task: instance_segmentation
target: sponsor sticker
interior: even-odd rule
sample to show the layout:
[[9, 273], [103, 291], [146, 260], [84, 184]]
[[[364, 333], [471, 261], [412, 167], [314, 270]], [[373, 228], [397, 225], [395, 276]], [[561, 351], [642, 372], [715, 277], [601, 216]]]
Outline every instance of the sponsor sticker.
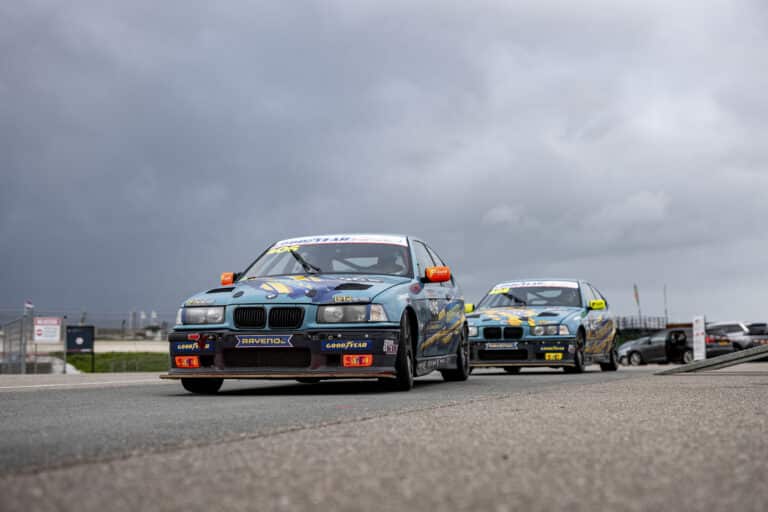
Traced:
[[[507, 288], [507, 292], [511, 288], [540, 287], [554, 287], [571, 288], [575, 289], [578, 288], [578, 283], [573, 281], [557, 281], [554, 280], [550, 281], [524, 281], [510, 282], [496, 285], [493, 289]], [[497, 292], [501, 294], [505, 292]]]
[[372, 348], [372, 340], [323, 340], [321, 343], [321, 351], [342, 351], [346, 352], [353, 351], [366, 351]]
[[[201, 352], [198, 342], [194, 341], [190, 342], [172, 342], [172, 351], [177, 352]], [[213, 350], [213, 344], [206, 340], [203, 350]]]
[[184, 306], [197, 306], [210, 305], [214, 304], [215, 300], [207, 298], [194, 298], [186, 301]]
[[518, 342], [491, 342], [485, 344], [485, 350], [495, 350], [514, 349], [518, 349]]
[[295, 238], [280, 241], [273, 245], [271, 250], [286, 246], [316, 245], [321, 244], [355, 243], [384, 244], [407, 246], [407, 238], [398, 236], [358, 234], [339, 234], [337, 235], [331, 235]]
[[397, 354], [398, 344], [392, 339], [385, 339], [383, 342], [383, 350], [386, 355], [393, 355]]
[[266, 348], [289, 347], [293, 347], [291, 340], [293, 335], [238, 335], [236, 337], [237, 341], [236, 348]]

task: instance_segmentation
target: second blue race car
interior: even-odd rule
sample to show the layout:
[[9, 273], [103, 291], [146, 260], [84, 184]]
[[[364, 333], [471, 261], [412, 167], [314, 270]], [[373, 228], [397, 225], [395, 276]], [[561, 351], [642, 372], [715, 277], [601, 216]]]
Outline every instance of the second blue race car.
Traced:
[[522, 367], [548, 367], [561, 368], [570, 373], [582, 373], [587, 365], [597, 363], [605, 372], [618, 370], [618, 360], [615, 346], [616, 326], [605, 299], [598, 290], [583, 280], [553, 280], [523, 280], [503, 282], [494, 286], [479, 303], [475, 312], [473, 305], [467, 305], [471, 358], [471, 367], [502, 367], [509, 373], [518, 373]]

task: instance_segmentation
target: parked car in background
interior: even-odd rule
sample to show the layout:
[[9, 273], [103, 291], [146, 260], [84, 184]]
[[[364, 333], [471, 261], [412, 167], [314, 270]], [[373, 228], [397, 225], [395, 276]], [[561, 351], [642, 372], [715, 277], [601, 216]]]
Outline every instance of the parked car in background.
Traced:
[[713, 323], [707, 324], [707, 332], [727, 336], [733, 343], [735, 350], [741, 350], [761, 345], [768, 344], [768, 324], [764, 323], [724, 322]]
[[[652, 363], [681, 363], [685, 364], [693, 361], [693, 339], [692, 328], [677, 328], [660, 330], [647, 337], [640, 338], [626, 342], [618, 348], [619, 361], [624, 364], [638, 365]], [[728, 337], [720, 334], [713, 334], [708, 331], [705, 341], [706, 345], [706, 357], [710, 358], [735, 351], [732, 343]]]
[[476, 312], [472, 312], [473, 306], [468, 304], [468, 323], [472, 367], [499, 367], [510, 373], [518, 373], [522, 367], [545, 367], [560, 368], [569, 373], [583, 373], [588, 364], [599, 364], [602, 371], [615, 371], [618, 367], [615, 346], [616, 325], [607, 300], [597, 289], [585, 281], [556, 279], [552, 280], [520, 280], [504, 282], [495, 285], [478, 304]]

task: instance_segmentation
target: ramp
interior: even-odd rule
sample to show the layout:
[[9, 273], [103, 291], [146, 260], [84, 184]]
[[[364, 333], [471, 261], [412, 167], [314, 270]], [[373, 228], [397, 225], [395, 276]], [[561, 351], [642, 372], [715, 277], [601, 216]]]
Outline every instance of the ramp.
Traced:
[[712, 358], [694, 362], [677, 367], [663, 370], [655, 373], [655, 375], [669, 375], [683, 373], [691, 373], [701, 371], [707, 371], [720, 369], [768, 357], [768, 344]]

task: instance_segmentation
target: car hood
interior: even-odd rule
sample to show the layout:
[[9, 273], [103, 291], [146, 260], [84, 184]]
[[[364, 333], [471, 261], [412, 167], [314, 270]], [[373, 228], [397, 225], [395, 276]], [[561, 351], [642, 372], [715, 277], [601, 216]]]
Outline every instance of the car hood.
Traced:
[[258, 278], [239, 281], [232, 286], [214, 289], [200, 293], [188, 299], [184, 304], [185, 306], [246, 304], [275, 302], [308, 303], [352, 303], [369, 302], [379, 294], [396, 285], [409, 282], [409, 278], [379, 275], [374, 276], [325, 274], [313, 274]]
[[532, 307], [524, 307], [496, 308], [483, 309], [466, 316], [470, 324], [485, 323], [499, 323], [507, 325], [519, 325], [524, 322], [530, 325], [558, 324], [575, 315], [580, 315], [583, 309], [578, 307], [546, 307], [542, 306]]

